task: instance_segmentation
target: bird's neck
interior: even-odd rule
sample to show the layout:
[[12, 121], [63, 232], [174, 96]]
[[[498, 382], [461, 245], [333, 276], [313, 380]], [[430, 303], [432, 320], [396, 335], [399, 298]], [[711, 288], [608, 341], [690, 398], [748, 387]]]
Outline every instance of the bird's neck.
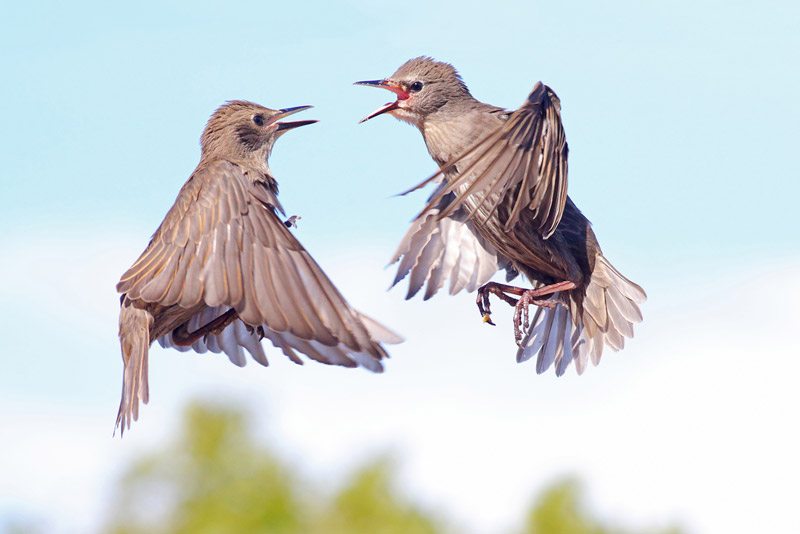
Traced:
[[267, 147], [262, 147], [256, 150], [246, 150], [237, 145], [232, 148], [227, 146], [225, 150], [220, 150], [204, 149], [201, 155], [201, 161], [208, 163], [218, 160], [223, 160], [228, 161], [237, 165], [248, 171], [248, 175], [254, 180], [259, 180], [262, 175], [269, 176], [269, 180], [274, 182], [268, 163], [268, 158], [271, 151], [271, 146]]
[[483, 109], [484, 105], [477, 101], [473, 100], [457, 107], [444, 108], [440, 111], [427, 116], [420, 129], [431, 157], [440, 165], [452, 161], [478, 140], [484, 130], [487, 111]]

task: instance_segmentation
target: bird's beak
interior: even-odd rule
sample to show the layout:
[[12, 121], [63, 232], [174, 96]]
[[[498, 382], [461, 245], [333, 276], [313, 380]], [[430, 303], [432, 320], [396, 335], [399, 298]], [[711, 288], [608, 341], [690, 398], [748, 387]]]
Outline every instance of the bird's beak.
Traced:
[[308, 105], [292, 107], [278, 110], [278, 113], [271, 117], [271, 122], [275, 124], [277, 133], [318, 122], [317, 120], [303, 120], [299, 121], [277, 122], [281, 119], [286, 117], [313, 107], [313, 106]]
[[387, 103], [376, 110], [359, 121], [359, 123], [362, 123], [381, 114], [398, 109], [400, 100], [405, 100], [409, 98], [409, 94], [403, 86], [391, 80], [383, 79], [384, 80], [361, 81], [353, 83], [354, 85], [358, 85], [383, 88], [397, 94], [397, 100], [394, 102]]

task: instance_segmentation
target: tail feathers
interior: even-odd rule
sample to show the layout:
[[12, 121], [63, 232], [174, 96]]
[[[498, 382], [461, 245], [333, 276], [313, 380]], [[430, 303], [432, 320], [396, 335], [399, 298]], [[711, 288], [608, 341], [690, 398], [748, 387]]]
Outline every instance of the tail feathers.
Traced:
[[139, 402], [147, 403], [149, 399], [148, 382], [148, 353], [150, 342], [150, 331], [154, 318], [148, 311], [134, 307], [128, 302], [124, 302], [121, 308], [119, 323], [119, 335], [124, 366], [122, 393], [115, 429], [119, 427], [121, 436], [130, 427], [131, 421], [138, 420]]
[[[575, 356], [580, 352], [580, 342], [574, 322], [575, 313], [565, 306], [557, 306], [553, 308], [537, 308], [527, 333], [517, 353], [517, 362], [524, 362], [538, 354], [536, 366], [537, 373], [542, 374], [554, 365], [558, 376], [562, 376]], [[564, 295], [556, 294], [553, 299], [562, 299]]]
[[554, 364], [557, 376], [562, 376], [573, 359], [578, 374], [582, 374], [591, 358], [593, 365], [599, 365], [605, 345], [616, 351], [624, 349], [625, 338], [632, 338], [634, 334], [633, 324], [643, 321], [639, 307], [647, 298], [642, 288], [622, 275], [602, 256], [598, 256], [592, 276], [583, 300], [582, 310], [578, 311], [578, 304], [566, 294], [557, 294], [552, 298], [561, 300], [565, 305], [552, 308], [538, 308], [518, 351], [517, 359], [520, 363], [537, 355], [537, 373], [543, 373]]

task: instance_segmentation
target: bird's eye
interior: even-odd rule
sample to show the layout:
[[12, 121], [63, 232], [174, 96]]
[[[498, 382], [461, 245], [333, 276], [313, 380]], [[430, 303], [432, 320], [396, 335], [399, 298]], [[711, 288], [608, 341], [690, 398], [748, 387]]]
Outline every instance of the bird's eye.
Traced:
[[420, 81], [415, 81], [409, 86], [409, 90], [412, 92], [419, 92], [423, 87], [423, 83]]
[[264, 119], [262, 115], [258, 114], [253, 116], [252, 121], [258, 126], [263, 126], [264, 124]]

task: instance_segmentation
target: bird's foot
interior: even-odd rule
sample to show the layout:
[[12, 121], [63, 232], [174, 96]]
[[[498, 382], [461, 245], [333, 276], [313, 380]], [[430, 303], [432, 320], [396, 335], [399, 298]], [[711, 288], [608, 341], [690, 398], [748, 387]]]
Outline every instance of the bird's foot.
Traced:
[[296, 215], [291, 215], [283, 224], [288, 228], [293, 228], [291, 227], [297, 228], [297, 221], [301, 219], [303, 217]]
[[494, 294], [510, 305], [515, 306], [518, 300], [510, 296], [506, 293], [521, 295], [524, 291], [524, 289], [494, 282], [490, 282], [477, 289], [476, 304], [484, 322], [494, 326], [495, 324], [491, 319], [491, 308], [489, 295]]
[[264, 327], [261, 325], [254, 327], [244, 322], [245, 327], [249, 334], [258, 336], [260, 340], [265, 337]]
[[477, 292], [476, 303], [483, 321], [492, 325], [496, 324], [491, 320], [491, 312], [489, 295], [494, 294], [515, 308], [513, 321], [515, 341], [520, 345], [523, 337], [523, 330], [529, 329], [529, 306], [533, 305], [550, 308], [560, 305], [567, 306], [564, 302], [558, 299], [549, 298], [545, 299], [540, 297], [552, 295], [560, 291], [567, 291], [575, 288], [576, 284], [569, 281], [564, 281], [531, 289], [527, 289], [494, 282], [490, 282], [479, 288]]

